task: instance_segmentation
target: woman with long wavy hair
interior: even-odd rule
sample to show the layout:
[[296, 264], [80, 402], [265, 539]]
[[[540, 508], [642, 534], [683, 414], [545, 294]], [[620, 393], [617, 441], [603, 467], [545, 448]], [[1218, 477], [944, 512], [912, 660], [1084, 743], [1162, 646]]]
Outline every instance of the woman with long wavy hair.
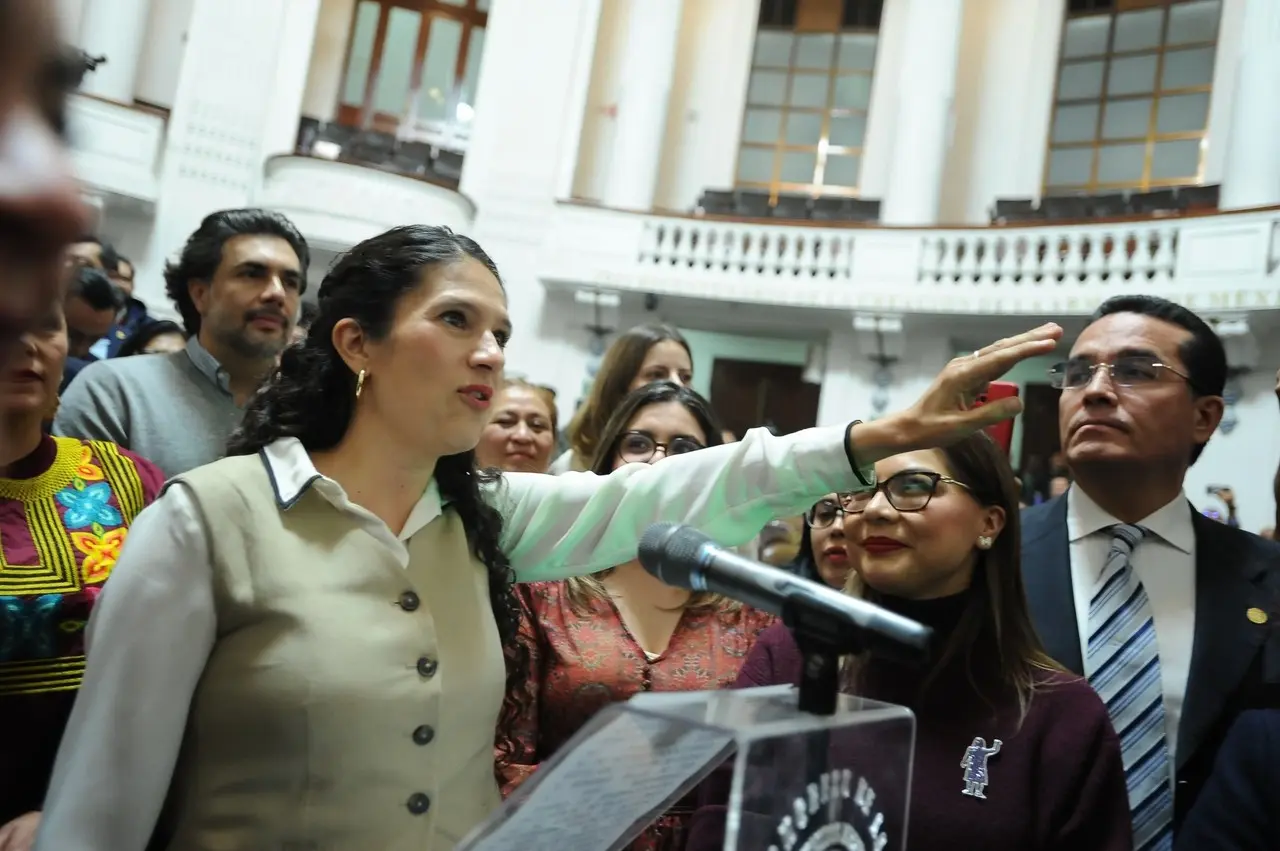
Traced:
[[613, 340], [603, 357], [588, 397], [575, 413], [566, 430], [569, 448], [554, 461], [550, 470], [553, 474], [587, 470], [598, 449], [605, 426], [624, 398], [632, 391], [650, 383], [667, 381], [686, 387], [693, 380], [693, 361], [690, 346], [678, 329], [665, 323], [649, 323], [632, 327]]
[[452, 848], [500, 803], [492, 746], [505, 689], [526, 682], [530, 668], [517, 637], [520, 611], [512, 583], [590, 573], [631, 559], [643, 530], [655, 520], [689, 521], [730, 545], [748, 539], [775, 514], [794, 515], [823, 493], [870, 486], [874, 461], [907, 447], [949, 442], [1016, 411], [1016, 404], [971, 409], [963, 402], [1016, 362], [1052, 349], [1062, 331], [1051, 325], [992, 346], [979, 357], [953, 361], [921, 400], [906, 412], [871, 423], [812, 430], [781, 439], [755, 432], [740, 443], [602, 475], [482, 474], [473, 455], [503, 371], [511, 323], [498, 270], [476, 242], [441, 228], [406, 225], [359, 244], [333, 265], [319, 289], [317, 315], [304, 342], [287, 348], [272, 379], [251, 401], [226, 458], [177, 477], [137, 523], [90, 629], [89, 665], [51, 783], [37, 848], [196, 851], [284, 848], [438, 851]]
[[[910, 849], [1017, 849], [1021, 851], [1131, 851], [1132, 837], [1120, 744], [1102, 702], [1087, 681], [1068, 673], [1047, 656], [1032, 625], [1023, 588], [1017, 487], [1006, 457], [986, 434], [977, 434], [943, 449], [911, 451], [876, 463], [878, 487], [855, 493], [832, 493], [815, 504], [808, 514], [812, 572], [830, 584], [839, 578], [838, 564], [821, 558], [837, 526], [851, 565], [843, 590], [932, 627], [934, 634], [933, 658], [926, 666], [910, 666], [872, 652], [848, 658], [842, 672], [844, 692], [909, 707], [917, 719], [906, 826], [888, 805], [883, 830], [888, 837], [908, 836]], [[766, 630], [744, 663], [736, 687], [798, 683], [803, 658], [789, 630], [780, 624]], [[721, 769], [702, 788], [703, 805], [694, 816], [688, 851], [711, 851], [723, 846], [728, 780]]]
[[[532, 677], [507, 699], [528, 702], [529, 711], [504, 713], [515, 725], [501, 727], [499, 739], [516, 744], [513, 756], [499, 755], [504, 795], [509, 794], [605, 707], [648, 691], [693, 691], [723, 688], [731, 684], [756, 637], [775, 620], [774, 616], [718, 595], [669, 586], [648, 573], [635, 558], [595, 575], [521, 585], [518, 589], [525, 615], [521, 633], [532, 660]], [[626, 396], [605, 427], [590, 471], [602, 477], [628, 464], [656, 464], [723, 444], [722, 434], [708, 403], [696, 392], [668, 381], [646, 385]], [[694, 798], [676, 803], [627, 847], [632, 851], [682, 851]]]

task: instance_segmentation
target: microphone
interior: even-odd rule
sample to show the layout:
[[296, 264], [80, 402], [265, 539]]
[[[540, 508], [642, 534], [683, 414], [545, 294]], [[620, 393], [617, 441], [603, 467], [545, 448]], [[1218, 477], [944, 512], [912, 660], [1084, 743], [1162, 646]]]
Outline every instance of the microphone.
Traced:
[[787, 625], [845, 653], [869, 650], [899, 661], [916, 662], [928, 657], [932, 629], [864, 600], [854, 598], [821, 584], [797, 577], [783, 570], [746, 559], [723, 548], [692, 527], [671, 523], [652, 524], [641, 537], [638, 554], [640, 563], [650, 573], [668, 585], [720, 594], [782, 617]]

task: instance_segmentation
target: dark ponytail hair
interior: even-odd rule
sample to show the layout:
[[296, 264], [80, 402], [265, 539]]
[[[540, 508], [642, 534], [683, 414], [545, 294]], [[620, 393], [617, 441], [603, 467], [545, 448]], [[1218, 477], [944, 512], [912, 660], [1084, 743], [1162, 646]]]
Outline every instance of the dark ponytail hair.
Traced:
[[[304, 340], [285, 349], [272, 377], [249, 402], [241, 426], [229, 440], [228, 455], [252, 454], [281, 437], [297, 437], [310, 453], [334, 448], [346, 433], [355, 411], [356, 376], [337, 353], [332, 340], [334, 326], [344, 318], [357, 321], [366, 336], [379, 341], [390, 333], [398, 301], [422, 285], [427, 270], [471, 258], [481, 263], [502, 283], [496, 265], [477, 243], [444, 227], [415, 225], [398, 227], [356, 245], [332, 266], [319, 288], [317, 312]], [[441, 495], [462, 518], [473, 554], [487, 567], [491, 605], [506, 656], [508, 694], [524, 695], [530, 669], [529, 651], [517, 638], [521, 612], [514, 590], [514, 572], [499, 545], [503, 517], [482, 498], [481, 487], [497, 480], [499, 473], [478, 471], [473, 450], [440, 458], [434, 473]], [[501, 721], [516, 720], [525, 710], [528, 701], [505, 702]], [[515, 751], [512, 741], [499, 739], [498, 748], [505, 759]], [[499, 723], [499, 729], [512, 729], [512, 723]]]

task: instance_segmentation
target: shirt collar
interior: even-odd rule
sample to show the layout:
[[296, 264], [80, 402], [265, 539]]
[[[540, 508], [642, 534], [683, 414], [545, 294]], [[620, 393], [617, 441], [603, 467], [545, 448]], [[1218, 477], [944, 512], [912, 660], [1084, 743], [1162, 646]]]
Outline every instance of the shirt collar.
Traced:
[[[1146, 529], [1148, 533], [1157, 537], [1186, 554], [1191, 554], [1194, 549], [1194, 528], [1192, 524], [1192, 506], [1181, 491], [1174, 499], [1136, 524]], [[1077, 485], [1072, 484], [1067, 494], [1068, 538], [1072, 543], [1121, 522], [1105, 511]]]
[[209, 381], [228, 395], [232, 395], [229, 385], [229, 375], [208, 350], [203, 347], [198, 339], [198, 335], [192, 335], [187, 342], [185, 350], [192, 363]]
[[[261, 449], [260, 455], [267, 470], [277, 504], [282, 511], [289, 511], [312, 488], [327, 501], [340, 510], [354, 510], [361, 514], [369, 514], [366, 510], [350, 501], [341, 485], [318, 471], [300, 440], [295, 437], [285, 437], [276, 440]], [[433, 476], [407, 519], [399, 536], [400, 540], [406, 540], [441, 514], [448, 503], [442, 500], [436, 481]]]

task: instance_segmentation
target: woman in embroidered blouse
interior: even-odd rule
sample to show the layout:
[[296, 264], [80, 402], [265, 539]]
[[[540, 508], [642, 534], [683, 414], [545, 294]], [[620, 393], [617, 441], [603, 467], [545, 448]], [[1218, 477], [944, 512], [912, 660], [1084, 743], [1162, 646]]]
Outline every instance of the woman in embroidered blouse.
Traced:
[[[509, 761], [498, 755], [504, 794], [508, 794], [607, 704], [625, 701], [638, 692], [718, 689], [730, 685], [755, 638], [775, 617], [715, 595], [698, 594], [663, 584], [634, 560], [592, 576], [518, 586], [524, 612], [521, 634], [530, 651], [532, 675], [522, 688], [531, 706], [516, 717], [514, 727], [500, 731], [500, 738], [515, 742], [515, 753]], [[626, 397], [605, 428], [590, 471], [603, 476], [629, 463], [652, 464], [724, 442], [708, 404], [693, 391], [668, 382], [646, 385]], [[684, 848], [685, 829], [694, 802], [692, 797], [665, 814], [629, 847], [635, 851], [679, 851]]]
[[110, 573], [134, 516], [154, 498], [164, 478], [157, 468], [114, 444], [47, 436], [42, 428], [55, 406], [67, 350], [66, 326], [60, 305], [54, 305], [41, 324], [20, 338], [0, 365], [0, 729], [5, 730], [0, 749], [0, 850], [25, 851], [30, 848], [55, 756], [84, 670], [84, 625]]
[[[922, 669], [872, 654], [853, 658], [843, 673], [846, 691], [909, 707], [917, 718], [907, 826], [891, 805], [883, 807], [887, 837], [907, 836], [911, 851], [962, 848], [1031, 851], [1129, 851], [1133, 847], [1120, 745], [1102, 702], [1086, 681], [1062, 671], [1045, 653], [1031, 625], [1021, 579], [1018, 490], [1004, 453], [983, 433], [943, 449], [909, 452], [876, 463], [878, 488], [821, 500], [809, 514], [810, 526], [840, 529], [853, 558], [845, 590], [932, 627], [935, 659]], [[789, 630], [779, 624], [764, 633], [743, 665], [737, 687], [797, 683], [802, 657]], [[722, 768], [704, 783], [688, 846], [691, 851], [717, 851], [723, 846], [727, 772]], [[968, 770], [968, 753], [980, 742], [991, 758], [986, 771]]]
[[693, 379], [692, 354], [688, 343], [677, 329], [667, 324], [639, 324], [615, 338], [604, 355], [587, 399], [576, 412], [568, 426], [566, 436], [570, 447], [550, 466], [553, 474], [587, 470], [597, 453], [605, 426], [628, 393], [650, 383], [664, 380], [687, 386]]
[[1016, 412], [1017, 401], [971, 409], [965, 402], [1016, 362], [1051, 350], [1062, 330], [1052, 324], [994, 345], [980, 356], [951, 362], [923, 398], [904, 413], [870, 423], [810, 430], [779, 439], [759, 430], [731, 447], [713, 448], [654, 465], [630, 465], [610, 475], [480, 474], [473, 455], [503, 369], [511, 322], [497, 268], [476, 243], [442, 228], [406, 225], [359, 244], [333, 265], [319, 290], [318, 313], [305, 341], [286, 350], [272, 380], [251, 402], [227, 458], [182, 475], [139, 519], [90, 627], [91, 658], [54, 773], [36, 846], [41, 851], [142, 851], [156, 832], [157, 846], [182, 851], [279, 847], [438, 851], [453, 848], [500, 803], [492, 750], [504, 691], [527, 681], [530, 663], [517, 638], [520, 610], [512, 583], [591, 573], [629, 560], [645, 527], [662, 519], [690, 522], [729, 545], [743, 542], [776, 514], [797, 514], [824, 492], [854, 490], [873, 475], [868, 465], [905, 447], [948, 442]]

